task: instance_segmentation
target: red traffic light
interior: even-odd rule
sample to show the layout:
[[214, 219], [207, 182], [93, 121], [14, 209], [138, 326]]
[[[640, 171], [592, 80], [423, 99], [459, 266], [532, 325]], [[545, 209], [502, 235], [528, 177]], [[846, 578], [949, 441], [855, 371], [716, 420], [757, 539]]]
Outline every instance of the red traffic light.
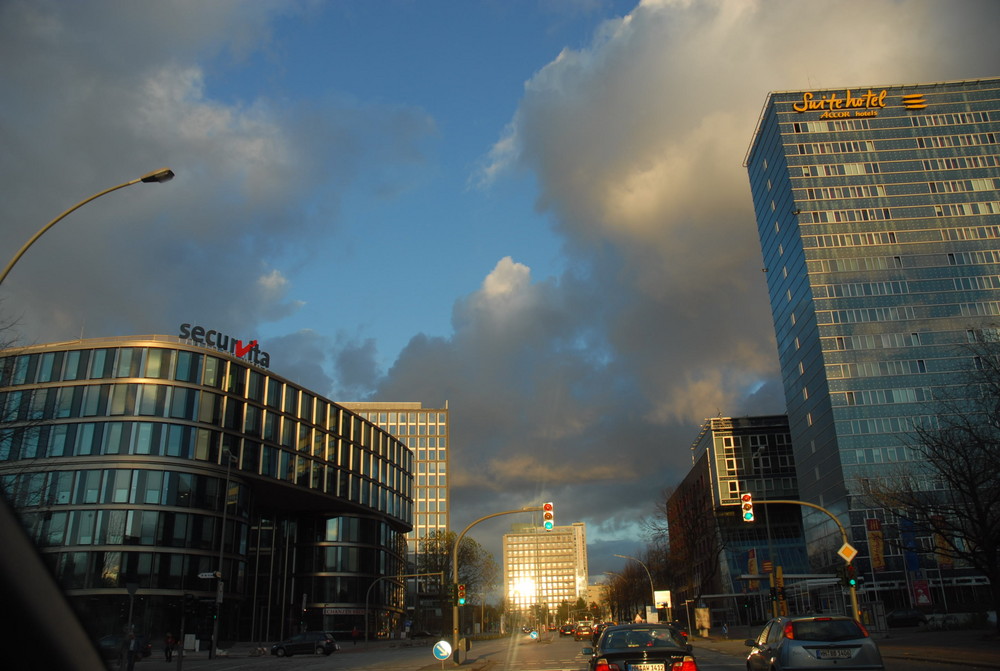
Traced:
[[543, 515], [543, 528], [548, 531], [554, 530], [554, 508], [553, 503], [547, 502], [542, 505]]
[[741, 495], [742, 520], [746, 522], [754, 522], [754, 517], [752, 495], [751, 493], [745, 493]]

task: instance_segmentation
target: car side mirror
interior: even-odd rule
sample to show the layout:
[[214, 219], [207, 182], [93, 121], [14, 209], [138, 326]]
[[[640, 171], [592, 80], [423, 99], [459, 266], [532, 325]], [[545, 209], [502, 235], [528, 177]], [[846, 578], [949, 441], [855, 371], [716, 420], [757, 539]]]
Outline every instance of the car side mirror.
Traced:
[[685, 644], [685, 650], [686, 654], [691, 654], [693, 651], [693, 646], [690, 644]]
[[751, 647], [755, 647], [756, 645], [756, 640], [754, 639], [747, 639], [744, 641], [744, 645]]
[[582, 648], [581, 654], [585, 656], [593, 656], [594, 652], [593, 648], [591, 647], [586, 647]]

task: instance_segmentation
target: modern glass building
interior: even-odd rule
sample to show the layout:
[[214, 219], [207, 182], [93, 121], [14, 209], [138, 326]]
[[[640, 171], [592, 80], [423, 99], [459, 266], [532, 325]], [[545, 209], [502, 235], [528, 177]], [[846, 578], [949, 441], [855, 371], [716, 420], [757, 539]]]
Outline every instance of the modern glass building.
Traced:
[[[973, 580], [955, 567], [936, 564], [929, 537], [879, 544], [885, 553], [868, 545], [871, 538], [900, 539], [899, 521], [863, 504], [868, 481], [899, 468], [920, 469], [905, 441], [916, 422], [933, 422], [935, 400], [948, 395], [976, 361], [961, 345], [979, 339], [1000, 317], [1000, 78], [913, 85], [864, 86], [838, 89], [774, 92], [768, 95], [746, 159], [777, 339], [799, 487], [803, 499], [829, 509], [849, 530], [851, 543], [861, 551], [855, 562], [865, 580], [865, 593], [876, 591], [888, 605], [933, 605], [933, 600], [947, 598], [945, 590]], [[804, 520], [812, 568], [826, 571], [843, 562], [835, 554], [841, 544], [836, 526], [819, 511], [808, 510]]]
[[584, 523], [578, 522], [568, 526], [556, 526], [549, 532], [539, 526], [523, 524], [514, 525], [511, 533], [503, 535], [503, 560], [505, 597], [512, 609], [533, 615], [535, 606], [546, 608], [550, 618], [555, 618], [562, 603], [568, 603], [571, 608], [578, 599], [588, 597], [588, 564], [586, 544], [586, 528]]
[[[342, 402], [342, 406], [351, 410], [397, 438], [409, 447], [414, 456], [413, 510], [413, 529], [406, 535], [409, 567], [408, 574], [418, 574], [422, 564], [420, 558], [423, 551], [422, 540], [434, 535], [447, 533], [450, 529], [450, 485], [448, 475], [450, 450], [450, 413], [447, 402], [440, 408], [423, 408], [422, 402]], [[407, 599], [408, 619], [416, 630], [434, 631], [447, 629], [446, 615], [450, 615], [450, 604], [444, 602], [446, 592], [445, 581], [436, 578], [422, 577], [409, 581], [411, 598]]]
[[210, 640], [218, 593], [223, 597], [218, 617], [219, 641], [275, 641], [303, 629], [391, 631], [401, 627], [404, 605], [405, 534], [411, 531], [414, 453], [398, 438], [347, 409], [268, 371], [266, 351], [199, 327], [189, 328], [178, 337], [146, 336], [84, 340], [8, 350], [0, 354], [0, 482], [27, 529], [95, 636], [123, 631], [131, 611], [136, 630], [157, 637], [168, 631], [179, 634], [185, 593], [199, 601], [197, 612], [186, 617], [185, 633]]

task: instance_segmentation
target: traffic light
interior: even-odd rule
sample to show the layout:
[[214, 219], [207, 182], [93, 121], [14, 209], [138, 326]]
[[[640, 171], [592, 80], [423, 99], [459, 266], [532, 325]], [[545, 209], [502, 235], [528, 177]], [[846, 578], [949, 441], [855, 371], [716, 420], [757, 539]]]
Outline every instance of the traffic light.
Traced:
[[194, 616], [197, 612], [197, 600], [194, 594], [188, 593], [183, 594], [183, 611], [185, 616]]
[[552, 531], [554, 527], [554, 510], [553, 503], [548, 502], [543, 504], [543, 526], [546, 531]]
[[213, 600], [207, 603], [207, 612], [210, 619], [217, 619], [218, 613], [218, 605], [217, 601]]
[[451, 584], [449, 588], [451, 601], [454, 606], [458, 605], [458, 584]]
[[856, 569], [853, 565], [849, 564], [845, 568], [845, 586], [850, 587], [856, 587], [857, 581]]
[[742, 518], [744, 522], [754, 522], [754, 517], [752, 495], [751, 493], [745, 493], [741, 495], [741, 502]]
[[457, 587], [457, 601], [458, 605], [465, 605], [466, 601], [466, 584], [459, 584]]

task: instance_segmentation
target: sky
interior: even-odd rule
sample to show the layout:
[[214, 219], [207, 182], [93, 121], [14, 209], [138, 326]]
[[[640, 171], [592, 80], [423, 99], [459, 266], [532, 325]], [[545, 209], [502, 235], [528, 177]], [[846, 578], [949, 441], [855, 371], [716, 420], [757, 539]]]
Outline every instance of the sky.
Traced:
[[[140, 2], [129, 0], [0, 0], [0, 226], [5, 260], [45, 224], [85, 197], [167, 165], [177, 174], [168, 184], [138, 184], [106, 195], [69, 215], [31, 247], [0, 287], [0, 314], [25, 344], [144, 334], [176, 335], [181, 323], [195, 323], [262, 344], [276, 373], [336, 401], [414, 401], [451, 410], [452, 528], [457, 531], [484, 515], [554, 501], [557, 524], [586, 522], [591, 575], [597, 580], [643, 550], [659, 499], [691, 469], [693, 444], [706, 417], [784, 413], [773, 330], [746, 172], [742, 165], [768, 91], [887, 86], [1000, 75], [1000, 4], [992, 0], [873, 0], [835, 3], [794, 0], [236, 0]], [[521, 516], [506, 516], [475, 526], [468, 535], [500, 557], [500, 538]]]

